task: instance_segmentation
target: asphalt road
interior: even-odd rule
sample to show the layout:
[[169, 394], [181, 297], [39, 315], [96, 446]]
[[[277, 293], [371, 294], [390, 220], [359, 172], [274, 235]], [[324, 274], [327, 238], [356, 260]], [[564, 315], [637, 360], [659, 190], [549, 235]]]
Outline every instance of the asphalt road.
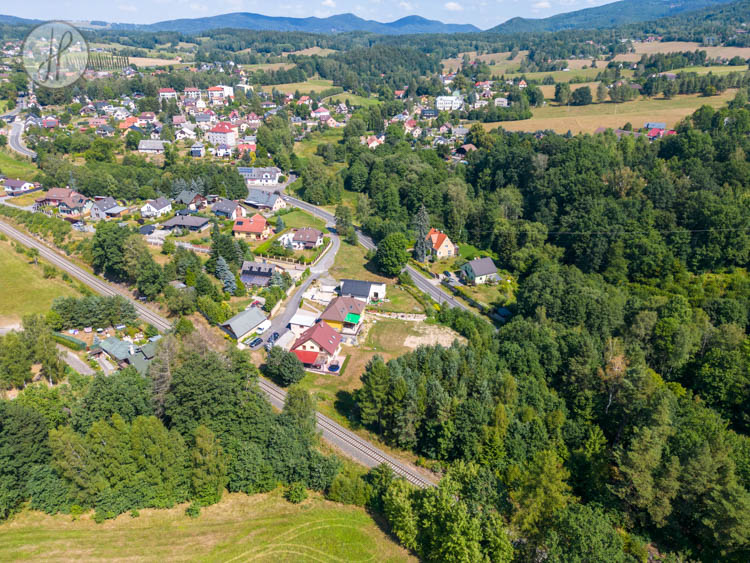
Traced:
[[[36, 153], [28, 148], [23, 144], [22, 135], [25, 124], [17, 119], [12, 123], [9, 138], [9, 147], [14, 151], [24, 156], [32, 158], [36, 158]], [[11, 115], [18, 115], [20, 108], [16, 107], [16, 108], [7, 114]]]
[[[405, 464], [389, 456], [365, 440], [326, 417], [317, 413], [317, 426], [326, 440], [357, 461], [370, 468], [381, 463], [388, 463], [397, 474], [402, 475], [416, 485], [421, 487], [434, 486], [435, 482], [415, 468]], [[170, 321], [139, 303], [124, 292], [82, 269], [37, 240], [0, 221], [0, 231], [26, 246], [39, 249], [40, 257], [81, 281], [99, 293], [106, 295], [121, 295], [132, 301], [140, 317], [164, 332], [171, 328]], [[273, 405], [278, 408], [282, 408], [286, 392], [269, 381], [261, 380], [258, 384]], [[321, 269], [318, 275], [328, 268], [326, 260], [333, 260], [337, 247], [328, 251], [327, 255], [317, 266]], [[295, 295], [301, 297], [302, 285]], [[291, 304], [286, 309], [297, 311]]]
[[[408, 265], [404, 268], [410, 275], [418, 289], [428, 295], [436, 302], [441, 305], [447, 305], [451, 307], [457, 307], [465, 310], [469, 310], [468, 306], [454, 298], [451, 294], [445, 291], [440, 287], [433, 284], [413, 267]], [[335, 217], [334, 215], [311, 204], [290, 196], [285, 196], [286, 201], [292, 205], [308, 212], [330, 223], [335, 223]], [[366, 250], [375, 250], [377, 247], [372, 238], [357, 229], [358, 241]]]

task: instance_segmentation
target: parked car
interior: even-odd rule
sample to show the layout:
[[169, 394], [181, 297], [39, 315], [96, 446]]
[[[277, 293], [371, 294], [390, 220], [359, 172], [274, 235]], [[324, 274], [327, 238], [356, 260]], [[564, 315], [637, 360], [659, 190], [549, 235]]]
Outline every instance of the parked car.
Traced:
[[269, 338], [268, 341], [273, 343], [277, 341], [279, 339], [280, 335], [278, 332], [274, 332]]
[[249, 343], [249, 347], [253, 349], [258, 347], [259, 346], [263, 343], [263, 339], [258, 337], [255, 338]]
[[443, 272], [446, 277], [452, 277], [452, 272], [446, 270], [446, 271]]

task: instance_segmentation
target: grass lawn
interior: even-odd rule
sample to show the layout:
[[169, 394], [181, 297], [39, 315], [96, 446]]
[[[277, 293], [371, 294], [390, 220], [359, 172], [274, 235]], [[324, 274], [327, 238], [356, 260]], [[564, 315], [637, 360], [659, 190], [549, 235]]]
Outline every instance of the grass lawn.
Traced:
[[17, 159], [5, 150], [0, 150], [0, 172], [4, 174], [9, 178], [20, 178], [29, 181], [38, 171], [37, 167], [29, 160]]
[[307, 159], [316, 154], [317, 147], [321, 144], [326, 143], [337, 144], [343, 137], [343, 128], [336, 129], [328, 129], [322, 132], [318, 132], [312, 133], [304, 140], [300, 142], [296, 142], [294, 146], [294, 151], [300, 159]]
[[368, 98], [349, 93], [340, 93], [325, 99], [324, 101], [338, 103], [348, 102], [348, 104], [346, 105], [368, 107], [378, 105], [381, 103], [377, 98], [371, 97]]
[[333, 81], [321, 79], [310, 79], [304, 82], [292, 83], [269, 86], [264, 86], [263, 90], [270, 93], [274, 89], [283, 93], [294, 93], [298, 91], [302, 93], [319, 92], [333, 87]]
[[[356, 207], [357, 198], [358, 194], [355, 192], [344, 190], [342, 197], [341, 204], [351, 208], [354, 214]], [[319, 207], [335, 215], [336, 208], [339, 204], [332, 205], [320, 206]], [[359, 225], [359, 221], [353, 220], [353, 224]]]
[[280, 62], [278, 63], [268, 63], [250, 64], [246, 64], [240, 65], [243, 70], [254, 72], [252, 71], [265, 70], [263, 71], [271, 70], [275, 71], [281, 69], [288, 70], [297, 66], [293, 63], [288, 63]]
[[366, 250], [360, 245], [351, 245], [342, 241], [340, 248], [333, 266], [328, 273], [337, 280], [344, 279], [358, 279], [368, 281], [374, 281], [388, 283], [392, 283], [393, 279], [382, 276], [375, 269], [374, 265], [369, 264], [365, 258]]
[[8, 241], [0, 241], [0, 304], [0, 324], [10, 324], [20, 321], [24, 315], [46, 312], [55, 298], [61, 296], [77, 296], [78, 292], [70, 285], [62, 281], [59, 274], [56, 278], [44, 279], [42, 275], [42, 265], [35, 266], [25, 254], [18, 253], [13, 249]]
[[7, 561], [26, 559], [33, 560], [108, 560], [150, 561], [158, 560], [243, 561], [405, 561], [414, 560], [406, 551], [392, 542], [363, 509], [325, 501], [316, 493], [299, 505], [294, 505], [282, 499], [281, 488], [270, 493], [250, 496], [239, 493], [226, 494], [220, 503], [202, 509], [199, 517], [194, 519], [184, 514], [185, 505], [166, 510], [144, 509], [136, 519], [125, 513], [114, 520], [97, 525], [88, 514], [76, 521], [65, 515], [50, 516], [37, 512], [25, 511], [0, 527], [0, 559]]
[[534, 109], [532, 118], [528, 120], [482, 124], [488, 131], [499, 127], [511, 131], [534, 131], [550, 129], [562, 134], [569, 130], [573, 133], [593, 133], [597, 127], [619, 128], [629, 121], [635, 128], [642, 127], [646, 121], [659, 121], [666, 122], [668, 127], [672, 127], [703, 105], [709, 105], [715, 108], [723, 106], [735, 96], [737, 90], [729, 90], [719, 95], [707, 97], [698, 94], [677, 96], [669, 100], [661, 98], [643, 98], [619, 104], [609, 103], [597, 103], [586, 106], [561, 106], [551, 103], [544, 107]]
[[20, 206], [28, 206], [33, 204], [37, 198], [43, 197], [46, 193], [46, 191], [35, 191], [21, 196], [10, 198], [8, 201], [9, 203]]
[[[325, 232], [326, 230], [326, 225], [324, 221], [304, 211], [297, 209], [295, 210], [279, 216], [283, 219], [285, 227], [290, 228], [312, 227]], [[272, 223], [276, 224], [276, 219], [274, 219]]]

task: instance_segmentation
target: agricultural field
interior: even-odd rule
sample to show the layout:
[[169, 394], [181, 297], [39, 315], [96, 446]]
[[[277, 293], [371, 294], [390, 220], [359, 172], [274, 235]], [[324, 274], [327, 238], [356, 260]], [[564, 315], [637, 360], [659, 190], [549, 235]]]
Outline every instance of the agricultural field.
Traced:
[[[588, 82], [584, 83], [570, 84], [571, 91], [587, 86], [591, 89], [593, 97], [596, 95], [596, 89], [598, 86], [599, 82]], [[555, 85], [541, 85], [539, 87], [546, 99], [553, 99], [555, 91]]]
[[129, 57], [129, 62], [139, 67], [150, 67], [174, 65], [183, 65], [182, 61], [175, 58], [169, 58], [171, 59], [163, 58], [139, 57]]
[[633, 42], [634, 51], [636, 52], [616, 55], [613, 60], [622, 61], [636, 62], [645, 54], [683, 52], [687, 51], [704, 50], [710, 58], [720, 57], [731, 58], [735, 56], [739, 56], [746, 59], [750, 58], [750, 47], [705, 46], [701, 46], [698, 42], [690, 42], [675, 41], [671, 42]]
[[677, 96], [669, 100], [661, 98], [644, 98], [619, 104], [609, 102], [584, 106], [561, 106], [551, 103], [544, 107], [534, 109], [532, 118], [528, 120], [496, 123], [483, 123], [484, 129], [491, 130], [499, 127], [511, 131], [526, 131], [531, 132], [550, 129], [562, 134], [570, 130], [573, 134], [580, 133], [593, 133], [598, 127], [619, 128], [629, 121], [635, 128], [642, 127], [645, 122], [652, 121], [666, 122], [668, 127], [672, 127], [704, 104], [716, 108], [724, 105], [735, 96], [736, 90], [728, 90], [720, 95], [709, 97], [704, 97], [698, 94], [692, 95]]
[[244, 64], [239, 66], [246, 71], [255, 71], [262, 70], [266, 71], [271, 70], [288, 70], [297, 66], [293, 63], [277, 62], [279, 63], [270, 63], [248, 64]]
[[337, 51], [333, 49], [323, 48], [317, 46], [291, 52], [283, 53], [282, 56], [294, 55], [298, 55], [313, 56], [311, 55], [326, 56]]
[[509, 59], [511, 52], [507, 51], [503, 52], [478, 55], [474, 52], [460, 53], [458, 57], [454, 58], [443, 59], [441, 62], [445, 71], [453, 71], [460, 68], [464, 55], [468, 55], [471, 60], [479, 60], [489, 64], [493, 74], [501, 74], [506, 73], [518, 68], [522, 60], [528, 53], [528, 51], [519, 51], [517, 55], [513, 59]]
[[0, 149], [0, 172], [10, 178], [21, 178], [31, 180], [32, 176], [36, 174], [38, 169], [31, 161], [13, 157], [10, 153]]
[[50, 307], [53, 300], [60, 296], [77, 296], [78, 292], [72, 286], [61, 280], [59, 271], [56, 278], [44, 279], [41, 265], [34, 265], [27, 255], [16, 252], [8, 241], [0, 241], [0, 305], [0, 327], [17, 324], [24, 316], [30, 314], [45, 313]]
[[341, 103], [345, 102], [350, 106], [357, 106], [368, 107], [377, 105], [381, 103], [378, 99], [372, 97], [368, 98], [349, 93], [340, 93], [342, 94], [337, 94], [325, 99], [324, 102]]
[[294, 93], [298, 91], [302, 93], [319, 92], [333, 87], [333, 81], [321, 79], [310, 79], [304, 82], [281, 84], [270, 86], [263, 86], [263, 91], [271, 93], [274, 89], [283, 93]]
[[25, 511], [0, 527], [0, 560], [68, 560], [72, 561], [115, 560], [142, 561], [164, 560], [237, 561], [362, 561], [373, 560], [393, 562], [416, 560], [392, 541], [363, 509], [326, 501], [315, 494], [299, 505], [290, 504], [282, 498], [282, 491], [278, 489], [270, 493], [248, 496], [240, 493], [226, 494], [220, 503], [202, 509], [199, 517], [193, 519], [185, 515], [185, 505], [166, 510], [142, 509], [136, 519], [125, 513], [114, 520], [96, 524], [89, 513], [74, 522], [69, 515], [51, 516], [32, 511]]

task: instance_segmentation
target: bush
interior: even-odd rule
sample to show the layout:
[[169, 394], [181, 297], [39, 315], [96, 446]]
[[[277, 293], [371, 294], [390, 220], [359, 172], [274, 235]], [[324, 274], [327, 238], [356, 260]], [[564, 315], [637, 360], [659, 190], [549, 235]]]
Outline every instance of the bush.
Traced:
[[290, 502], [294, 504], [299, 504], [307, 498], [307, 491], [305, 487], [302, 483], [298, 482], [294, 482], [289, 485], [286, 490], [284, 494], [285, 499]]
[[189, 517], [193, 518], [197, 518], [200, 514], [201, 508], [200, 504], [193, 502], [186, 508], [185, 514]]
[[366, 506], [370, 501], [372, 494], [372, 486], [365, 482], [362, 475], [353, 468], [350, 467], [338, 473], [331, 485], [326, 496], [332, 501], [359, 506]]
[[303, 365], [295, 354], [294, 354], [274, 345], [268, 353], [266, 362], [262, 369], [265, 376], [285, 386], [288, 386], [297, 383], [304, 377], [305, 373]]

